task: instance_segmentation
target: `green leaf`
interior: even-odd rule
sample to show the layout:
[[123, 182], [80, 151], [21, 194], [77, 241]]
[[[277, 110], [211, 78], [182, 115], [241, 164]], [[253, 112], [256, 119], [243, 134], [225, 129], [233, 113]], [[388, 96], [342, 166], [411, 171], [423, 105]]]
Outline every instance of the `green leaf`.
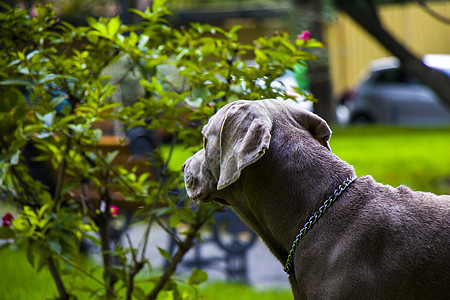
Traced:
[[11, 165], [17, 165], [19, 162], [20, 150], [18, 150], [11, 156], [10, 161]]
[[38, 84], [42, 85], [55, 80], [55, 79], [64, 78], [64, 76], [57, 74], [48, 74], [42, 78], [38, 81]]
[[133, 292], [134, 297], [135, 297], [140, 300], [141, 299], [146, 299], [146, 294], [144, 290], [138, 286], [135, 286]]
[[25, 127], [24, 130], [25, 134], [28, 134], [39, 133], [47, 128], [42, 125], [43, 124], [38, 124], [40, 125], [30, 125]]
[[204, 99], [208, 99], [211, 94], [208, 88], [204, 86], [200, 87], [196, 87], [192, 89], [192, 97], [195, 99], [199, 99], [197, 98]]
[[195, 269], [194, 267], [194, 269], [190, 276], [188, 280], [188, 283], [192, 285], [198, 285], [208, 280], [208, 274], [204, 271], [199, 269]]
[[49, 243], [49, 247], [53, 250], [59, 254], [61, 254], [61, 249], [62, 249], [60, 244], [58, 242], [54, 241], [50, 241]]
[[32, 84], [32, 80], [30, 79], [10, 79], [6, 80], [0, 81], [0, 85], [15, 85], [22, 86], [30, 85]]
[[150, 39], [150, 37], [148, 35], [142, 34], [139, 39], [139, 41], [137, 45], [137, 47], [139, 50], [143, 50], [146, 45]]
[[322, 44], [321, 42], [314, 39], [311, 39], [309, 40], [305, 43], [304, 47], [315, 47], [324, 48], [323, 42]]
[[65, 182], [61, 190], [62, 195], [63, 195], [70, 191], [77, 186], [78, 186], [78, 182], [73, 180], [72, 180]]
[[91, 17], [87, 19], [87, 20], [90, 26], [96, 30], [102, 35], [106, 36], [107, 34], [107, 30], [106, 26], [92, 17]]
[[256, 48], [254, 52], [256, 57], [255, 60], [258, 64], [263, 64], [269, 60], [267, 56], [262, 50], [257, 49]]
[[297, 52], [296, 51], [296, 49], [294, 45], [288, 41], [284, 39], [281, 39], [281, 43], [293, 53]]
[[26, 252], [28, 263], [29, 261], [30, 265], [34, 267], [35, 265], [35, 259], [34, 254], [36, 250], [36, 248], [35, 244], [31, 243], [27, 248], [27, 254]]
[[48, 128], [52, 126], [54, 122], [56, 115], [56, 111], [52, 111], [44, 115], [42, 115], [38, 113], [36, 113], [36, 115], [46, 126]]
[[107, 25], [107, 31], [110, 38], [113, 38], [118, 32], [120, 28], [121, 24], [121, 22], [119, 16], [117, 16], [115, 17], [110, 19]]
[[60, 96], [56, 97], [52, 98], [52, 99], [50, 103], [50, 107], [53, 109], [55, 109], [55, 108], [66, 100], [66, 97], [64, 96]]
[[9, 227], [3, 226], [1, 227], [0, 228], [0, 239], [11, 239], [15, 238], [15, 232]]
[[170, 260], [171, 258], [170, 252], [162, 248], [158, 247], [157, 247], [159, 252], [165, 259]]
[[178, 226], [179, 225], [181, 221], [179, 216], [176, 214], [174, 213], [169, 216], [169, 223], [170, 227], [174, 228]]
[[41, 254], [37, 257], [37, 261], [35, 266], [37, 270], [38, 274], [47, 264], [46, 254], [45, 256], [43, 253], [39, 253]]
[[69, 124], [68, 127], [76, 133], [79, 134], [84, 132], [84, 128], [82, 124], [76, 124], [78, 125], [73, 124]]
[[101, 129], [95, 129], [93, 130], [92, 131], [92, 140], [96, 142], [99, 142], [100, 138], [101, 138], [103, 133]]
[[108, 152], [106, 156], [105, 161], [106, 163], [111, 165], [119, 153], [119, 150], [115, 150], [117, 151]]
[[83, 237], [88, 239], [95, 243], [95, 244], [99, 246], [101, 245], [101, 241], [95, 236], [90, 234], [84, 234]]

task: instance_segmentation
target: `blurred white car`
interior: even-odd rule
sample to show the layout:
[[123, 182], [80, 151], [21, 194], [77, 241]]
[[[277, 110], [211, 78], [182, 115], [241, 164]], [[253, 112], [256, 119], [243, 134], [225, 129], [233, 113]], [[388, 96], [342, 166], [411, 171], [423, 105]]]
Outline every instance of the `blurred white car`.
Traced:
[[[411, 125], [450, 125], [450, 111], [430, 88], [424, 85], [416, 78], [406, 73], [400, 69], [400, 64], [398, 59], [393, 57], [389, 57], [373, 61], [370, 67], [367, 77], [357, 89], [353, 98], [346, 103], [350, 110], [350, 123], [377, 123]], [[430, 67], [438, 69], [449, 75], [449, 85], [450, 83], [450, 55], [438, 54], [424, 55], [423, 62]]]

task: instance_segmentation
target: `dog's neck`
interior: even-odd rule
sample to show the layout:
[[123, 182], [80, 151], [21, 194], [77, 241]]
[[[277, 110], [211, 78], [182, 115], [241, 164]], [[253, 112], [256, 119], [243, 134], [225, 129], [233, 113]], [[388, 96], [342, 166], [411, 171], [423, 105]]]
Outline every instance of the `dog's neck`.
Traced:
[[[323, 202], [345, 179], [354, 175], [354, 168], [338, 158], [318, 142], [305, 131], [290, 133], [284, 129], [276, 134], [278, 140], [272, 140], [270, 148], [264, 156], [254, 164], [244, 169], [240, 179], [231, 190], [233, 194], [227, 196], [229, 202], [235, 210], [261, 237], [280, 262], [284, 265], [293, 241], [301, 228]], [[269, 200], [258, 201], [269, 197]]]

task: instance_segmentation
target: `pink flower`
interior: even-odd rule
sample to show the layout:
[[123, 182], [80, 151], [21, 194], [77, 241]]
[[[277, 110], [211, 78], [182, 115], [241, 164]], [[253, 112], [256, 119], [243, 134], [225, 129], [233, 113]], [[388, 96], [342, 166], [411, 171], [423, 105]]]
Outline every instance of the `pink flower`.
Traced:
[[111, 205], [110, 208], [110, 213], [112, 216], [116, 216], [118, 213], [119, 212], [119, 208], [116, 206], [115, 205]]
[[6, 213], [2, 218], [2, 226], [4, 226], [8, 227], [12, 225], [12, 221], [14, 218], [14, 216], [10, 213]]
[[312, 34], [308, 31], [302, 31], [302, 32], [299, 36], [298, 34], [297, 40], [301, 40], [308, 41], [310, 39], [311, 35]]

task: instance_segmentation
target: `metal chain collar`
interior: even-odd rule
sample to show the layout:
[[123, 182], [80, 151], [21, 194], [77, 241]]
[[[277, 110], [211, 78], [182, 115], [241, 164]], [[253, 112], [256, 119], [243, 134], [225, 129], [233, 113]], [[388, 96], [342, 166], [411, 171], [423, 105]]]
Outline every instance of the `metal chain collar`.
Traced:
[[348, 178], [326, 199], [323, 204], [306, 223], [299, 233], [296, 237], [293, 243], [291, 248], [285, 265], [284, 270], [287, 274], [290, 274], [292, 266], [294, 254], [300, 240], [304, 237], [307, 232], [317, 221], [323, 214], [334, 202], [344, 191], [357, 177], [353, 176]]

